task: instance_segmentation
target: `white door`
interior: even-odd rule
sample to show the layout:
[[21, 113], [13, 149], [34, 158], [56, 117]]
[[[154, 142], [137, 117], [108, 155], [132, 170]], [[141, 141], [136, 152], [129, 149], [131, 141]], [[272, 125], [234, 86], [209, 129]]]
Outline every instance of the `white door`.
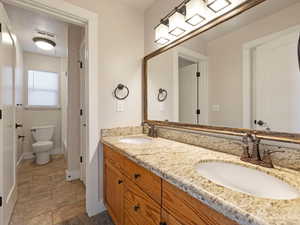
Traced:
[[297, 52], [298, 47], [297, 46], [299, 35], [299, 31], [290, 33], [268, 42], [256, 48], [255, 55], [255, 61], [254, 85], [255, 89], [254, 94], [254, 120], [258, 121], [260, 120], [267, 124], [265, 128], [257, 125], [256, 129], [264, 129], [268, 127], [272, 130], [284, 132], [300, 133], [300, 76]]
[[192, 64], [187, 66], [186, 66], [179, 69], [179, 121], [183, 123], [186, 123], [197, 124], [197, 113], [196, 115], [198, 101], [197, 94], [197, 79], [196, 75], [197, 69], [197, 64]]
[[0, 225], [7, 225], [11, 216], [14, 205], [16, 201], [16, 174], [15, 167], [16, 163], [15, 144], [15, 118], [14, 95], [14, 74], [15, 48], [13, 39], [5, 23], [4, 10], [0, 2], [0, 21], [2, 30], [0, 34], [0, 104], [1, 115], [0, 122], [0, 195], [2, 198], [2, 207], [0, 207]]
[[87, 134], [86, 113], [86, 109], [85, 100], [86, 82], [85, 75], [87, 74], [86, 65], [87, 58], [86, 57], [86, 51], [85, 42], [83, 41], [80, 48], [80, 109], [81, 107], [80, 114], [80, 137], [81, 139], [80, 144], [81, 142], [80, 150], [81, 154], [80, 173], [81, 173], [80, 178], [81, 180], [85, 185], [86, 181], [86, 147], [87, 141], [86, 143]]

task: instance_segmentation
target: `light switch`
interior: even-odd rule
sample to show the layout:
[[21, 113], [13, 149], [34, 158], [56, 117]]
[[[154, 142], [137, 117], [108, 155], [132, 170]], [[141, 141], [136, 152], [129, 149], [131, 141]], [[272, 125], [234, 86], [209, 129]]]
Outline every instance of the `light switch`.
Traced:
[[220, 105], [212, 105], [212, 111], [215, 112], [219, 112], [220, 110]]
[[124, 110], [124, 100], [117, 100], [116, 103], [116, 111], [119, 112], [123, 112]]

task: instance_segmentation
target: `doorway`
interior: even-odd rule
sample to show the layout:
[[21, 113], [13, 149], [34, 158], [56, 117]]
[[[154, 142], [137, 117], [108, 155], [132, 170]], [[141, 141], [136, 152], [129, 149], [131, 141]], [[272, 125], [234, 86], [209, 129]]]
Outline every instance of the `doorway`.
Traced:
[[[26, 1], [7, 0], [6, 2], [29, 9], [32, 9], [41, 13], [48, 13], [54, 16], [78, 25], [82, 25], [89, 28], [86, 35], [87, 39], [87, 46], [91, 46], [91, 50], [86, 52], [90, 59], [85, 68], [89, 68], [87, 73], [86, 90], [87, 94], [85, 95], [88, 102], [88, 108], [86, 108], [87, 139], [87, 150], [93, 149], [87, 152], [87, 158], [90, 154], [94, 155], [97, 148], [98, 138], [96, 134], [98, 130], [98, 124], [94, 122], [97, 121], [97, 104], [95, 92], [91, 95], [92, 91], [97, 90], [97, 82], [91, 82], [91, 80], [96, 80], [97, 74], [97, 34], [97, 22], [98, 20], [96, 15], [86, 10], [75, 7], [72, 5], [67, 3], [62, 5], [58, 5], [54, 2], [50, 1], [45, 1], [42, 3], [34, 2], [36, 3], [29, 3]], [[89, 176], [92, 173], [86, 172], [86, 183], [88, 188], [91, 187], [87, 192], [85, 196], [87, 196], [87, 204], [83, 206], [90, 216], [103, 209], [103, 207], [96, 196], [98, 192], [93, 189], [98, 187], [92, 187], [90, 185], [95, 179], [92, 181]], [[0, 177], [0, 193], [2, 198], [5, 194], [7, 198], [7, 192], [2, 191], [3, 183], [4, 185], [3, 177]], [[14, 169], [15, 170], [10, 170], [13, 174], [10, 179], [16, 175], [16, 159], [13, 162], [9, 161]], [[1, 219], [5, 213], [9, 219], [10, 215], [4, 210], [4, 207], [0, 207]], [[0, 145], [4, 144], [3, 136], [1, 133]], [[7, 221], [0, 220], [0, 225], [6, 225]], [[89, 126], [89, 121], [93, 119], [94, 123]], [[87, 170], [90, 170], [92, 165], [87, 165]], [[1, 163], [1, 172], [4, 167], [3, 163]], [[16, 134], [15, 130], [12, 136], [13, 138]], [[2, 28], [5, 22], [1, 21]], [[5, 21], [7, 26], [10, 22]], [[0, 109], [3, 110], [2, 104]], [[89, 135], [90, 133], [96, 135]], [[14, 147], [13, 147], [16, 152], [15, 145]], [[3, 153], [1, 150], [1, 157]], [[91, 164], [97, 163], [96, 161]]]
[[173, 79], [174, 83], [174, 104], [175, 112], [174, 118], [178, 119], [175, 121], [179, 121], [185, 123], [199, 124], [206, 125], [208, 122], [208, 90], [207, 57], [199, 53], [186, 48], [181, 47], [174, 50], [174, 69], [173, 67], [174, 75]]

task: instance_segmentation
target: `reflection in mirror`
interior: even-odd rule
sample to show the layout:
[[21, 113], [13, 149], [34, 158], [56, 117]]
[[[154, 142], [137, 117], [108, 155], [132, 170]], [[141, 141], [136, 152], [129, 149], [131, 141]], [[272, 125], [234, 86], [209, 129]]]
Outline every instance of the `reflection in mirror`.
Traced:
[[[279, 0], [269, 0], [197, 36], [182, 44], [148, 60], [147, 71], [148, 88], [147, 92], [148, 104], [148, 120], [154, 120], [176, 122], [236, 128], [245, 128], [269, 131], [300, 133], [300, 75], [298, 57], [300, 26], [300, 2], [296, 0], [283, 1]], [[168, 91], [168, 98], [164, 101], [157, 101], [157, 94], [160, 88]]]

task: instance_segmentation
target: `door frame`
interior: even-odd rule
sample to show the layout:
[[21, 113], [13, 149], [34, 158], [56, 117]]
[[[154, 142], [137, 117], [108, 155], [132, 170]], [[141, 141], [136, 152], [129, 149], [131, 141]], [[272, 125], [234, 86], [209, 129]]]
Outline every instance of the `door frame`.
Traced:
[[99, 65], [98, 56], [98, 43], [99, 39], [98, 34], [98, 14], [64, 1], [58, 0], [3, 0], [3, 2], [15, 5], [21, 7], [49, 14], [69, 23], [72, 23], [78, 25], [85, 26], [87, 32], [88, 64], [86, 99], [87, 108], [86, 110], [87, 124], [87, 141], [86, 188], [86, 210], [89, 216], [92, 216], [105, 210], [105, 207], [99, 195], [99, 190], [98, 173], [94, 171], [98, 171], [98, 153], [99, 133], [100, 129], [98, 108], [98, 63]]
[[253, 114], [252, 105], [253, 101], [252, 96], [253, 95], [252, 90], [253, 65], [253, 55], [255, 48], [267, 42], [275, 39], [290, 33], [300, 30], [300, 25], [296, 25], [287, 29], [268, 35], [262, 37], [252, 41], [248, 42], [243, 45], [243, 75], [242, 73], [243, 81], [243, 128], [248, 129], [252, 129]]
[[194, 62], [199, 65], [198, 66], [198, 70], [200, 70], [201, 76], [204, 82], [200, 85], [200, 87], [206, 95], [204, 98], [205, 99], [202, 106], [201, 112], [203, 112], [206, 123], [207, 125], [208, 121], [208, 67], [208, 57], [197, 52], [184, 47], [178, 47], [173, 50], [173, 85], [174, 95], [173, 102], [174, 108], [173, 117], [175, 121], [179, 122], [179, 57], [181, 57]]

